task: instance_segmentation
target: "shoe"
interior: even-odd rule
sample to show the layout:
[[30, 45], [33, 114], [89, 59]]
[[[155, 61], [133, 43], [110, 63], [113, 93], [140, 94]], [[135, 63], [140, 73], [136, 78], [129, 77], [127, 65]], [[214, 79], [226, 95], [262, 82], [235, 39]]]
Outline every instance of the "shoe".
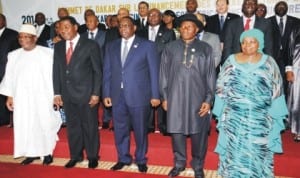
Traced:
[[44, 156], [43, 165], [50, 165], [53, 161], [53, 157], [50, 155], [46, 156]]
[[144, 173], [146, 173], [148, 168], [146, 164], [137, 164], [139, 172]]
[[98, 160], [96, 159], [91, 159], [93, 160], [89, 160], [88, 167], [88, 168], [92, 168], [93, 169], [97, 167], [98, 165]]
[[65, 168], [71, 168], [75, 166], [79, 161], [80, 163], [80, 161], [72, 159], [68, 161], [66, 165], [65, 163]]
[[110, 169], [114, 171], [122, 169], [125, 165], [130, 165], [130, 163], [117, 162], [114, 166], [110, 168]]
[[300, 142], [300, 135], [295, 135], [294, 140], [296, 142]]
[[204, 178], [205, 177], [203, 169], [195, 171], [194, 172], [195, 178]]
[[102, 127], [102, 129], [108, 129], [109, 127], [109, 122], [103, 122]]
[[178, 176], [180, 173], [181, 172], [185, 170], [185, 168], [183, 167], [173, 167], [172, 169], [168, 174], [169, 178], [172, 178]]
[[40, 158], [38, 157], [28, 157], [20, 163], [22, 164], [20, 165], [27, 165], [33, 162], [35, 160]]

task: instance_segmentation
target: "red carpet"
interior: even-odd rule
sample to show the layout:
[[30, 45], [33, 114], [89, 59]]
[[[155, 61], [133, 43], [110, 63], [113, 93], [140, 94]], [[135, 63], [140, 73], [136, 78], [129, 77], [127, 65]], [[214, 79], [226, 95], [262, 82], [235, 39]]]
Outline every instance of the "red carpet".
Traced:
[[[291, 133], [288, 131], [282, 134], [284, 154], [275, 155], [275, 176], [300, 177], [300, 172], [298, 171], [300, 163], [300, 143], [293, 142]], [[172, 162], [173, 160], [170, 137], [154, 133], [149, 135], [149, 145], [148, 156], [149, 160], [148, 163], [154, 165], [159, 165], [172, 166]], [[117, 161], [113, 136], [113, 132], [105, 130], [101, 130], [100, 133], [101, 142], [100, 151], [100, 157], [101, 161]], [[212, 122], [212, 127], [209, 139], [209, 146], [205, 165], [205, 169], [216, 170], [218, 161], [218, 155], [212, 151], [214, 150], [216, 143], [217, 135], [214, 122]], [[13, 154], [13, 133], [12, 128], [0, 127], [0, 154]], [[46, 176], [36, 176], [39, 177], [47, 178], [49, 172], [49, 177], [56, 177], [56, 170], [59, 172], [64, 172], [65, 177], [72, 176], [75, 174], [81, 174], [85, 177], [89, 177], [89, 175], [100, 171], [95, 171], [88, 169], [78, 168], [70, 170], [66, 170], [61, 167], [51, 166], [46, 170], [53, 170], [47, 172]], [[0, 177], [6, 178], [12, 171], [21, 169], [23, 170], [19, 172], [21, 175], [24, 168], [24, 175], [28, 171], [29, 172], [37, 167], [38, 165], [22, 166], [9, 163], [0, 163]], [[60, 139], [54, 153], [54, 157], [68, 158], [69, 154], [66, 136], [66, 129], [60, 129], [59, 136]], [[113, 178], [120, 178], [125, 176], [127, 178], [134, 177], [139, 178], [139, 176], [147, 178], [148, 174], [140, 174], [126, 173], [122, 172], [119, 176], [112, 175]], [[101, 170], [103, 177], [109, 177], [112, 171]], [[189, 161], [190, 159], [190, 147], [188, 147]], [[132, 149], [132, 154], [134, 151], [134, 142], [131, 147]], [[46, 169], [45, 167], [39, 166], [39, 169]], [[25, 175], [19, 177], [22, 178], [27, 178]], [[44, 171], [40, 171], [41, 175]], [[65, 171], [58, 171], [61, 169]], [[6, 174], [7, 176], [1, 176]]]

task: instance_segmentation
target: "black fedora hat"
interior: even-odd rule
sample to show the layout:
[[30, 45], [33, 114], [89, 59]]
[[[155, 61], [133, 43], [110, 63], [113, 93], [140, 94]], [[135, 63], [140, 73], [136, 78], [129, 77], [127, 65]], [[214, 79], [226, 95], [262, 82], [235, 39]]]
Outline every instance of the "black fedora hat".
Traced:
[[200, 30], [203, 29], [203, 25], [202, 22], [197, 19], [196, 15], [189, 13], [190, 14], [185, 14], [179, 17], [178, 20], [178, 25], [181, 26], [181, 23], [185, 21], [190, 21], [196, 24], [196, 25]]

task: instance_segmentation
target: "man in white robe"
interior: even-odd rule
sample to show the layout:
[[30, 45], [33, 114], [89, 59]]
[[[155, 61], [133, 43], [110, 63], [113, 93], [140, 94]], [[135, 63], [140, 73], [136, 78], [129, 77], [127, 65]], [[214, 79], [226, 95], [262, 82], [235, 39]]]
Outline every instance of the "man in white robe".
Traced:
[[20, 30], [18, 39], [22, 48], [20, 48], [8, 54], [8, 61], [5, 74], [0, 86], [0, 93], [8, 97], [6, 104], [9, 110], [13, 111], [14, 133], [14, 158], [23, 157], [27, 158], [20, 163], [23, 165], [29, 164], [35, 160], [41, 158], [44, 165], [52, 164], [53, 160], [52, 156], [56, 143], [58, 139], [57, 134], [61, 124], [61, 120], [55, 112], [53, 108], [53, 100], [54, 94], [53, 90], [52, 77], [53, 52], [51, 49], [36, 45], [37, 39], [35, 27], [29, 24], [23, 24]]

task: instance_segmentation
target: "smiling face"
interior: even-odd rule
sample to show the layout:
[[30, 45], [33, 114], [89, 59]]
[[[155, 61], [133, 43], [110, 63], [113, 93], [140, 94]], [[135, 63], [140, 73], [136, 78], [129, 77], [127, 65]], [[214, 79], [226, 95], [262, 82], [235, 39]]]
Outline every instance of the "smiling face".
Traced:
[[136, 26], [134, 25], [133, 21], [126, 17], [124, 18], [122, 18], [119, 25], [119, 30], [120, 34], [122, 37], [123, 38], [127, 40], [128, 39], [133, 36], [136, 30]]
[[242, 42], [241, 45], [242, 50], [243, 54], [248, 55], [253, 55], [257, 53], [259, 47], [259, 43], [256, 38], [252, 37], [245, 37]]
[[194, 40], [196, 35], [199, 30], [199, 29], [195, 23], [191, 21], [183, 21], [180, 26], [179, 30], [182, 41], [183, 40], [187, 42]]
[[242, 11], [245, 16], [248, 17], [252, 17], [254, 15], [257, 8], [257, 0], [244, 0], [242, 7]]
[[152, 9], [149, 11], [148, 18], [148, 22], [150, 26], [155, 26], [161, 23], [162, 19], [162, 17], [161, 12], [157, 9]]
[[228, 5], [226, 0], [218, 0], [216, 3], [216, 10], [218, 14], [223, 14], [227, 13], [228, 9]]
[[22, 33], [19, 33], [18, 39], [19, 43], [23, 49], [29, 51], [33, 49], [34, 48], [35, 48], [37, 40], [37, 37], [33, 35], [26, 33], [20, 32]]
[[59, 30], [62, 37], [66, 40], [72, 40], [77, 35], [77, 31], [78, 27], [77, 25], [73, 24], [68, 20], [67, 19], [65, 20], [60, 21], [59, 28], [60, 26], [60, 30]]
[[188, 13], [193, 13], [197, 11], [198, 5], [197, 1], [195, 0], [187, 0], [186, 5], [186, 9]]

